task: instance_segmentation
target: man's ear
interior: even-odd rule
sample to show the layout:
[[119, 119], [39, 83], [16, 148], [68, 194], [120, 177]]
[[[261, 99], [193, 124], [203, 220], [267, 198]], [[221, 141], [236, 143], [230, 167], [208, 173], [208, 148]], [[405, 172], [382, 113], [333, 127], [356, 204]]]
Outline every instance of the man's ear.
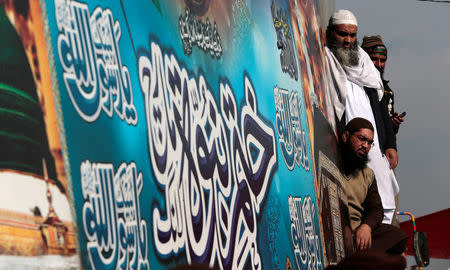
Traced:
[[345, 144], [350, 136], [350, 133], [348, 131], [344, 131], [344, 133], [342, 135], [342, 140]]

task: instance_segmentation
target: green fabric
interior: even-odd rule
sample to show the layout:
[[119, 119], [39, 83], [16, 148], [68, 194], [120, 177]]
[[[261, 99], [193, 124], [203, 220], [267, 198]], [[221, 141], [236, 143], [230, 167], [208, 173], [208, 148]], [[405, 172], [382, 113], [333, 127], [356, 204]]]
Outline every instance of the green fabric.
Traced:
[[1, 39], [0, 46], [0, 83], [6, 84], [25, 92], [36, 101], [38, 100], [35, 89], [34, 81], [22, 43], [15, 29], [9, 20], [3, 8], [0, 6], [0, 35]]
[[382, 46], [373, 46], [375, 47], [371, 47], [367, 49], [367, 53], [370, 55], [383, 55], [387, 56], [387, 51], [386, 47]]
[[0, 7], [0, 119], [0, 142], [2, 155], [0, 155], [0, 169], [10, 169], [28, 172], [43, 176], [43, 159], [47, 165], [48, 173], [49, 178], [59, 185], [62, 191], [62, 187], [56, 177], [56, 170], [53, 158], [50, 152], [48, 143], [43, 114], [36, 89], [33, 75], [22, 41], [7, 16], [3, 7]]

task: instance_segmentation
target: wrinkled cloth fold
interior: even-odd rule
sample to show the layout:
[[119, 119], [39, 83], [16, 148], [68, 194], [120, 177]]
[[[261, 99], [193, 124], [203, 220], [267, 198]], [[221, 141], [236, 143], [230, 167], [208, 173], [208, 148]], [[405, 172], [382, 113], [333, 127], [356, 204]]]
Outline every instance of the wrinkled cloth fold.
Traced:
[[360, 47], [358, 45], [359, 63], [357, 66], [351, 67], [341, 65], [335, 56], [329, 48], [325, 46], [326, 54], [328, 81], [328, 86], [331, 99], [335, 112], [340, 121], [345, 111], [345, 103], [347, 92], [346, 82], [348, 80], [362, 87], [367, 87], [375, 89], [377, 92], [379, 100], [381, 101], [384, 91], [383, 83], [379, 72], [374, 65], [368, 54]]

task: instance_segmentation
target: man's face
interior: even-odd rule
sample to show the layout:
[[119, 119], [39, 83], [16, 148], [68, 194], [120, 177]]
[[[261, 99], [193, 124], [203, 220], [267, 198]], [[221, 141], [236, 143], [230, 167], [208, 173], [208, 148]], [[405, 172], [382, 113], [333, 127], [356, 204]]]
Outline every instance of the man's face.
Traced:
[[373, 53], [369, 55], [376, 68], [381, 72], [379, 73], [383, 73], [384, 71], [387, 58], [386, 55], [374, 53]]
[[373, 132], [369, 129], [365, 128], [363, 128], [351, 134], [347, 131], [344, 132], [343, 136], [343, 140], [354, 154], [355, 156], [359, 158], [363, 158], [367, 156], [370, 149], [371, 149], [373, 142], [374, 136]]
[[335, 39], [340, 47], [350, 49], [352, 45], [356, 43], [357, 39], [357, 26], [355, 25], [345, 24], [341, 24], [339, 25], [335, 25], [334, 29], [331, 34], [332, 34]]
[[328, 27], [327, 32], [327, 46], [333, 53], [341, 65], [352, 67], [359, 65], [359, 55], [357, 39], [356, 33], [357, 31], [357, 25], [341, 24]]

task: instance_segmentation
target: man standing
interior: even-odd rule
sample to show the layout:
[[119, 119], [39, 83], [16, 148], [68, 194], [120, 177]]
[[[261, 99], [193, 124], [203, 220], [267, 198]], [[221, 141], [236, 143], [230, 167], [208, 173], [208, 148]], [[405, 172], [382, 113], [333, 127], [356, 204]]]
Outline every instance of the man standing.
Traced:
[[338, 134], [342, 134], [344, 125], [357, 116], [370, 121], [375, 128], [375, 141], [377, 145], [370, 150], [368, 166], [373, 170], [378, 181], [378, 188], [384, 211], [383, 223], [391, 224], [395, 209], [395, 195], [400, 191], [392, 169], [396, 167], [398, 162], [398, 156], [396, 150], [396, 140], [391, 121], [388, 115], [385, 104], [381, 103], [383, 95], [383, 84], [379, 73], [366, 52], [357, 45], [357, 21], [354, 15], [348, 10], [337, 10], [330, 19], [326, 34], [327, 38], [326, 55], [327, 59], [329, 91], [337, 119]]
[[364, 36], [363, 41], [361, 47], [367, 52], [375, 66], [380, 73], [383, 82], [384, 90], [384, 94], [383, 99], [387, 106], [388, 113], [391, 118], [395, 134], [397, 134], [400, 124], [404, 121], [404, 117], [405, 113], [399, 115], [394, 109], [394, 94], [392, 90], [388, 84], [390, 82], [384, 79], [384, 72], [387, 59], [387, 49], [380, 35], [376, 35], [374, 36]]
[[343, 183], [343, 188], [347, 197], [350, 221], [350, 225], [354, 235], [355, 248], [358, 250], [365, 250], [370, 249], [381, 250], [391, 254], [402, 254], [406, 248], [407, 238], [407, 234], [400, 229], [388, 224], [381, 224], [383, 217], [383, 210], [380, 197], [378, 191], [376, 178], [373, 171], [366, 165], [368, 161], [368, 154], [374, 142], [374, 127], [368, 120], [361, 118], [353, 118], [346, 126], [341, 138], [341, 169], [344, 175], [345, 179]]

